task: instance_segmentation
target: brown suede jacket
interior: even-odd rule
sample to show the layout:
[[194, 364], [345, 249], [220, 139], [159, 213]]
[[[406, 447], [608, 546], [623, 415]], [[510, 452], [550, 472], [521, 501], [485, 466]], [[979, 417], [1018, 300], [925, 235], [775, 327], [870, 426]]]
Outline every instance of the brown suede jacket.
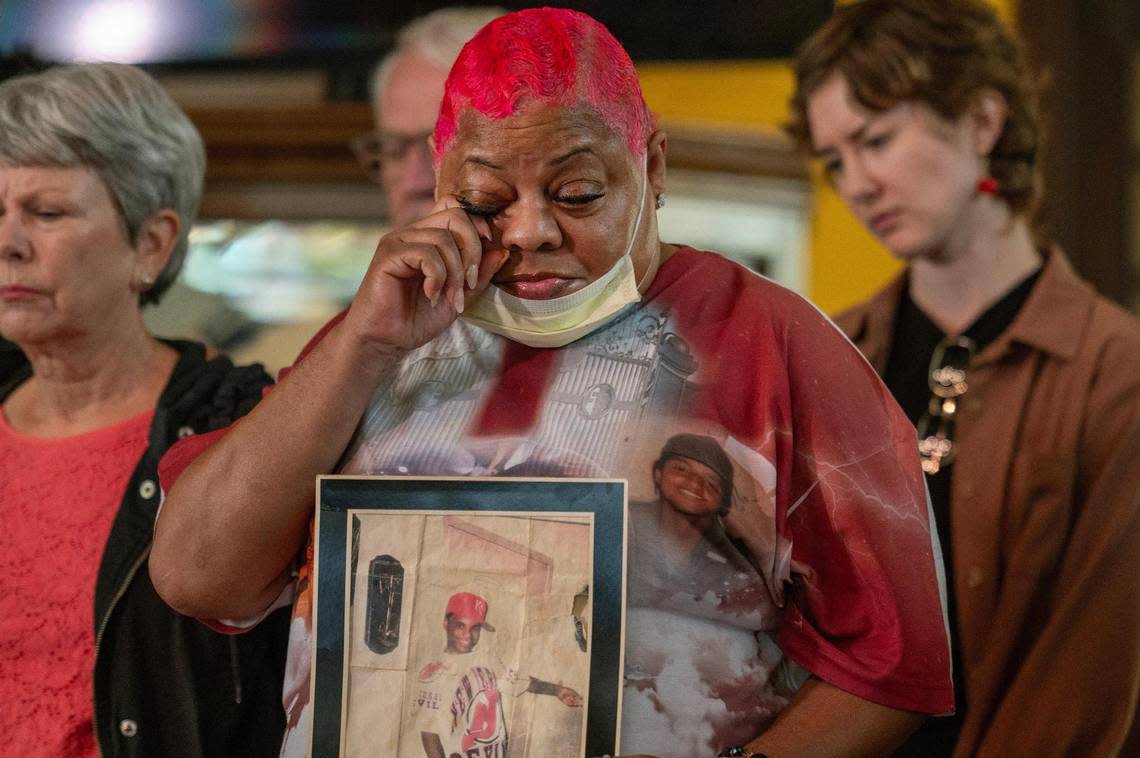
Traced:
[[[968, 709], [954, 756], [1087, 756], [1140, 755], [1136, 710], [1140, 687], [1140, 326], [1136, 318], [1097, 295], [1092, 287], [1077, 277], [1060, 251], [1052, 250], [1025, 305], [1006, 331], [972, 360], [958, 422], [959, 456], [953, 468], [951, 523], [954, 576]], [[881, 374], [886, 366], [905, 272], [874, 297], [835, 319]]]

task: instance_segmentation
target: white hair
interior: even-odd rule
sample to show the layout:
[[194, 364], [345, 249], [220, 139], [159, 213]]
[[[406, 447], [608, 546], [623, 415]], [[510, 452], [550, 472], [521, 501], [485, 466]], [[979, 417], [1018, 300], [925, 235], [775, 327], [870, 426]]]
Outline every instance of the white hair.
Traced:
[[439, 9], [416, 19], [404, 26], [397, 35], [395, 47], [380, 60], [373, 72], [371, 91], [373, 103], [377, 104], [400, 54], [413, 52], [444, 71], [449, 71], [457, 58], [463, 46], [486, 24], [508, 12], [505, 8], [490, 6], [477, 7], [451, 7]]
[[205, 150], [199, 133], [182, 110], [152, 77], [134, 66], [114, 63], [91, 63], [53, 67], [39, 73], [14, 77], [0, 84], [0, 165], [19, 166], [81, 167], [91, 169], [102, 179], [119, 208], [129, 238], [134, 243], [144, 222], [160, 210], [168, 208], [177, 213], [181, 223], [180, 234], [169, 260], [153, 285], [140, 295], [141, 304], [156, 302], [178, 275], [187, 250], [189, 230], [197, 215], [205, 173]]

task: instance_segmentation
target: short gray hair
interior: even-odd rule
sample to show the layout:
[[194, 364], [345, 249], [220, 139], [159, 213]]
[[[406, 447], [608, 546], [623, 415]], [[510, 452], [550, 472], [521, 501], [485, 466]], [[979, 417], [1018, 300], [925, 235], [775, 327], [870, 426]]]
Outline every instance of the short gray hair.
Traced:
[[118, 205], [129, 238], [134, 243], [144, 222], [160, 210], [170, 208], [181, 218], [180, 234], [168, 262], [152, 286], [140, 294], [140, 304], [156, 303], [177, 276], [187, 252], [189, 230], [196, 217], [204, 180], [205, 152], [201, 137], [184, 112], [151, 76], [136, 67], [111, 62], [54, 67], [39, 73], [15, 77], [0, 84], [0, 163], [12, 166], [82, 167], [91, 169], [103, 180]]
[[404, 53], [414, 52], [444, 71], [449, 71], [457, 58], [463, 46], [487, 23], [507, 13], [506, 9], [495, 6], [476, 7], [449, 7], [439, 9], [413, 20], [403, 27], [397, 35], [395, 47], [382, 58], [374, 69], [371, 90], [373, 102], [377, 104], [399, 56]]

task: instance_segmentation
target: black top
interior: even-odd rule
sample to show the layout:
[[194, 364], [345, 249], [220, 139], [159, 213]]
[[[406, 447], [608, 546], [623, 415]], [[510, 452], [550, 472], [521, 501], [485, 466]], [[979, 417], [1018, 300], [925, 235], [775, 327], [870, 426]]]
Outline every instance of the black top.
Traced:
[[[926, 476], [946, 571], [948, 612], [951, 632], [951, 648], [957, 711], [953, 717], [929, 719], [894, 756], [925, 758], [951, 755], [967, 708], [961, 659], [954, 588], [950, 514], [952, 465], [942, 467], [937, 474]], [[902, 289], [887, 365], [883, 376], [884, 382], [912, 423], [916, 424], [928, 407], [932, 394], [929, 384], [930, 361], [938, 344], [948, 336], [909, 298], [909, 284]], [[978, 353], [998, 338], [1010, 325], [1026, 301], [1040, 273], [1039, 268], [1010, 290], [982, 314], [962, 334], [974, 341]]]

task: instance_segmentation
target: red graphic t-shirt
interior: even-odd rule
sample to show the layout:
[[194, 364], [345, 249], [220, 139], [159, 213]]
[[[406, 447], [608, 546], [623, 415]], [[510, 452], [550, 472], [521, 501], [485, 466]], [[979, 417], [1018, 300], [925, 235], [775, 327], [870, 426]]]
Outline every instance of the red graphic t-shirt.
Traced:
[[[611, 324], [561, 349], [528, 349], [461, 321], [407, 357], [375, 395], [339, 473], [451, 476], [552, 476], [626, 478], [631, 498], [626, 661], [621, 752], [685, 758], [749, 740], [779, 713], [808, 672], [869, 701], [907, 710], [941, 714], [954, 708], [940, 564], [912, 428], [868, 364], [823, 315], [799, 296], [717, 255], [681, 247], [661, 268], [644, 298]], [[723, 498], [704, 518], [686, 521], [676, 514], [717, 482], [689, 483], [671, 494], [660, 459], [677, 437], [698, 438], [720, 451], [704, 461], [718, 472]], [[175, 448], [164, 463], [173, 476], [209, 439]], [[307, 743], [307, 704], [289, 720], [296, 724], [285, 752]]]

